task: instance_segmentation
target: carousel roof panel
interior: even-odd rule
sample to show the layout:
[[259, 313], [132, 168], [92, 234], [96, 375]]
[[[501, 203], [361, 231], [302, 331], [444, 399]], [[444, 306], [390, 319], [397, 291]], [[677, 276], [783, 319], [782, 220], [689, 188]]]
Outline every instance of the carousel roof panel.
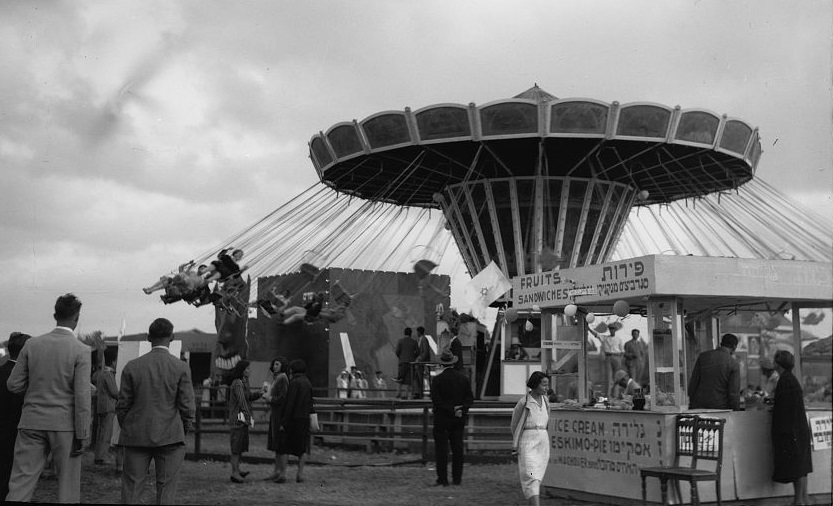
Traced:
[[599, 178], [630, 184], [650, 194], [640, 205], [664, 202], [737, 188], [752, 178], [762, 151], [758, 131], [742, 120], [702, 109], [684, 109], [648, 102], [610, 103], [588, 98], [557, 99], [536, 86], [514, 98], [494, 101], [480, 106], [445, 103], [430, 105], [417, 110], [383, 111], [360, 121], [342, 122], [310, 139], [310, 156], [322, 181], [332, 188], [365, 198], [418, 206], [437, 207], [431, 195], [448, 185], [471, 179], [533, 176]]

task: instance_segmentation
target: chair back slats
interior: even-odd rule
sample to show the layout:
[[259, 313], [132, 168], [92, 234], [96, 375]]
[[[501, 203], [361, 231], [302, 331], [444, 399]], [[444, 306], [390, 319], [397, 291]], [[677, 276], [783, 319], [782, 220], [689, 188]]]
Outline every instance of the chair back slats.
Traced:
[[676, 457], [682, 456], [693, 457], [695, 453], [695, 443], [696, 433], [695, 429], [698, 415], [679, 415], [676, 420]]
[[697, 450], [693, 458], [692, 467], [696, 467], [696, 460], [700, 459], [705, 460], [714, 460], [717, 464], [717, 470], [719, 473], [722, 466], [723, 447], [722, 449], [723, 436], [726, 420], [722, 419], [698, 417], [696, 424], [696, 432]]
[[695, 468], [698, 460], [715, 460], [719, 467], [722, 463], [722, 444], [725, 419], [708, 418], [697, 415], [678, 415], [676, 422], [676, 457], [691, 457], [691, 467]]

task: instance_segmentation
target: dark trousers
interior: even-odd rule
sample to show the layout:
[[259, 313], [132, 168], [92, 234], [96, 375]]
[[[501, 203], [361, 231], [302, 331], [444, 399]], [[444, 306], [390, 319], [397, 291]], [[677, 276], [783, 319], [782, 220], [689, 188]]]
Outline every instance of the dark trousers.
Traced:
[[17, 431], [16, 429], [10, 429], [9, 433], [0, 434], [0, 503], [4, 500], [9, 490], [9, 484], [14, 456], [14, 448]]
[[465, 425], [465, 417], [457, 417], [441, 414], [435, 414], [433, 432], [435, 447], [436, 469], [439, 483], [448, 484], [447, 468], [449, 444], [452, 452], [452, 479], [454, 484], [459, 484], [462, 478], [464, 458], [463, 436]]
[[156, 504], [176, 504], [177, 487], [182, 464], [186, 453], [186, 446], [182, 444], [173, 444], [160, 447], [124, 447], [125, 454], [123, 467], [121, 500], [122, 504], [139, 504], [150, 465], [150, 460], [154, 461], [156, 476]]

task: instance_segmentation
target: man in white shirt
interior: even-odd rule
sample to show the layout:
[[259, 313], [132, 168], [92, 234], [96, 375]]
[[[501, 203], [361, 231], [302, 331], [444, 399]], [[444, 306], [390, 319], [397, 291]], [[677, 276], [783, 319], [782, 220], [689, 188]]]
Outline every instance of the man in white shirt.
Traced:
[[616, 336], [616, 331], [621, 328], [621, 324], [617, 322], [608, 324], [609, 334], [600, 334], [590, 327], [589, 332], [601, 341], [601, 350], [605, 358], [605, 365], [604, 369], [605, 375], [605, 382], [607, 386], [607, 396], [611, 397], [614, 386], [614, 376], [616, 372], [622, 368], [622, 358], [624, 351], [624, 344], [620, 336]]

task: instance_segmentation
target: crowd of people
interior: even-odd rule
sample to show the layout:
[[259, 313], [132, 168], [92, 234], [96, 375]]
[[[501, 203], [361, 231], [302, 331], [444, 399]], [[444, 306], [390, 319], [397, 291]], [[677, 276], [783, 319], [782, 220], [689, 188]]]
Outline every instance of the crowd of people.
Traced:
[[[121, 471], [121, 503], [139, 504], [152, 461], [155, 470], [156, 504], [176, 504], [177, 488], [186, 450], [186, 436], [194, 425], [196, 404], [189, 366], [168, 351], [174, 335], [173, 323], [161, 317], [151, 322], [147, 335], [152, 350], [124, 364], [118, 389], [115, 380], [115, 356], [104, 353], [104, 368], [91, 375], [91, 349], [74, 336], [83, 304], [74, 294], [58, 297], [54, 307], [55, 329], [37, 338], [18, 332], [12, 333], [6, 344], [9, 358], [0, 368], [0, 492], [7, 502], [30, 502], [48, 461], [58, 480], [57, 501], [63, 503], [80, 503], [82, 454], [94, 442], [94, 465], [103, 464], [111, 444], [114, 418], [118, 420], [117, 465]], [[252, 402], [263, 399], [271, 408], [268, 448], [275, 452], [275, 469], [269, 479], [283, 484], [289, 455], [298, 456], [299, 464], [295, 481], [304, 482], [304, 466], [310, 443], [310, 415], [314, 413], [311, 384], [306, 377], [306, 366], [303, 360], [287, 361], [279, 357], [272, 364], [273, 380], [260, 391], [251, 391], [248, 382], [250, 362], [241, 359], [223, 379], [227, 392], [231, 473], [230, 481], [242, 484], [249, 472], [240, 469], [240, 456], [249, 449], [248, 430], [253, 425]], [[97, 438], [91, 442], [94, 425]], [[93, 398], [96, 421], [93, 425]]]
[[[97, 423], [94, 464], [104, 464], [112, 437], [113, 419], [118, 419], [122, 503], [139, 503], [151, 462], [155, 463], [156, 503], [175, 503], [179, 478], [186, 451], [186, 436], [193, 427], [196, 405], [189, 366], [168, 351], [175, 331], [172, 322], [160, 317], [150, 324], [147, 335], [152, 350], [125, 364], [116, 388], [115, 356], [104, 354], [104, 366], [92, 376], [90, 349], [74, 336], [83, 304], [71, 293], [58, 298], [54, 307], [55, 329], [37, 338], [15, 331], [6, 342], [9, 359], [0, 369], [0, 493], [7, 502], [30, 502], [49, 457], [58, 480], [58, 502], [80, 502], [81, 456], [90, 442], [93, 415]], [[241, 358], [222, 379], [228, 412], [230, 482], [247, 483], [249, 472], [241, 468], [241, 456], [249, 450], [249, 433], [255, 422], [253, 402], [266, 402], [270, 408], [267, 448], [275, 454], [272, 472], [263, 479], [279, 484], [288, 481], [288, 455], [299, 458], [295, 482], [304, 482], [306, 458], [309, 453], [315, 413], [312, 386], [303, 360], [277, 357], [270, 364], [271, 377], [258, 391], [249, 385], [251, 362]], [[417, 375], [411, 365], [425, 361], [439, 369], [429, 383], [438, 486], [461, 485], [463, 476], [465, 427], [473, 400], [471, 383], [462, 366], [462, 349], [457, 336], [444, 329], [437, 343], [419, 326], [416, 341], [407, 327], [395, 348], [399, 363], [399, 397], [419, 398], [423, 391], [413, 391]], [[807, 503], [807, 475], [812, 472], [811, 434], [806, 415], [801, 384], [792, 372], [796, 358], [782, 349], [770, 360], [760, 362], [767, 382], [762, 387], [772, 404], [771, 440], [774, 460], [773, 482], [794, 483], [794, 505]], [[510, 425], [522, 492], [531, 505], [540, 503], [540, 488], [549, 460], [550, 383], [546, 374], [536, 370], [527, 380], [527, 393], [515, 404]], [[724, 334], [718, 348], [698, 355], [688, 383], [689, 409], [741, 409], [738, 365], [733, 356], [739, 341], [734, 334]], [[607, 351], [611, 395], [634, 396], [642, 389], [637, 378], [644, 364], [637, 330], [621, 348], [621, 359], [614, 338], [617, 327], [609, 326], [609, 335], [598, 335]], [[371, 389], [361, 370], [354, 366], [339, 373], [337, 397], [363, 399]], [[377, 370], [373, 390], [387, 390], [382, 373]], [[449, 449], [452, 457], [450, 479], [448, 471]]]

